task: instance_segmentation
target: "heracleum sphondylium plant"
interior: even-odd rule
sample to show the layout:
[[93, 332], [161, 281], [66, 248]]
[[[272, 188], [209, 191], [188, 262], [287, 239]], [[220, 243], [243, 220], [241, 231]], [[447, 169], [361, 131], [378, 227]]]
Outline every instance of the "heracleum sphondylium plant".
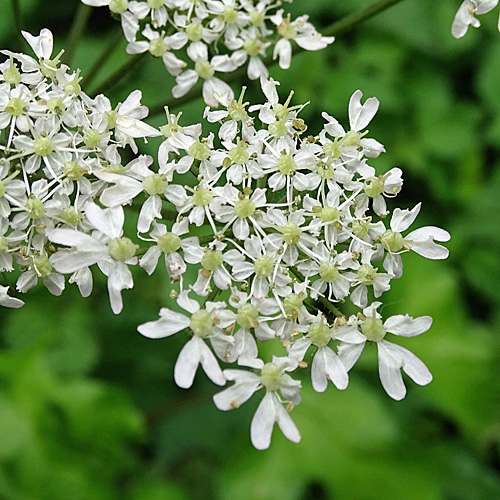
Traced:
[[[299, 114], [303, 107], [292, 102], [293, 95], [279, 97], [278, 82], [261, 74], [262, 103], [246, 103], [244, 87], [236, 100], [231, 92], [212, 92], [203, 118], [218, 126], [216, 133], [204, 134], [201, 123], [185, 126], [166, 109], [166, 124], [156, 129], [145, 122], [148, 112], [137, 89], [115, 107], [103, 94], [91, 99], [80, 87], [81, 74], [60, 63], [61, 54], [54, 56], [52, 34], [45, 28], [36, 36], [23, 32], [36, 57], [4, 50], [5, 60], [0, 66], [0, 268], [5, 274], [18, 268], [17, 292], [24, 293], [41, 281], [53, 295], [61, 294], [67, 281], [77, 284], [83, 297], [92, 293], [95, 264], [107, 276], [110, 303], [114, 313], [122, 311], [122, 291], [133, 287], [131, 267], [139, 267], [151, 275], [159, 265], [166, 267], [173, 289], [158, 317], [138, 327], [140, 334], [157, 339], [188, 331], [192, 335], [180, 353], [174, 369], [174, 380], [181, 388], [191, 388], [199, 366], [221, 390], [214, 397], [214, 404], [223, 411], [239, 408], [257, 391], [263, 395], [251, 425], [251, 441], [258, 450], [269, 447], [274, 423], [295, 443], [301, 438], [289, 412], [302, 401], [296, 372], [310, 367], [313, 390], [324, 392], [330, 383], [340, 390], [347, 389], [349, 374], [368, 342], [377, 345], [381, 385], [390, 397], [399, 400], [407, 394], [400, 369], [421, 386], [433, 379], [425, 364], [405, 348], [390, 341], [390, 336], [411, 337], [426, 332], [431, 327], [432, 318], [401, 315], [383, 318], [380, 312], [382, 296], [403, 273], [402, 254], [411, 250], [429, 259], [445, 259], [449, 252], [437, 242], [448, 241], [449, 233], [436, 227], [413, 228], [422, 204], [409, 209], [389, 209], [385, 199], [397, 197], [404, 181], [399, 167], [378, 175], [369, 163], [386, 150], [366, 130], [380, 105], [374, 96], [364, 100], [360, 89], [354, 92], [348, 104], [349, 124], [345, 127], [325, 112], [322, 131], [312, 134]], [[157, 158], [140, 154], [136, 140], [150, 137], [162, 137]], [[136, 234], [124, 234], [125, 208], [133, 203], [139, 210]], [[278, 338], [283, 351], [270, 359], [262, 359], [260, 345]], [[192, 17], [198, 5], [239, 9], [233, 1], [186, 3]], [[23, 302], [0, 287], [0, 305], [21, 308]], [[347, 300], [360, 311], [347, 319], [340, 310]], [[162, 5], [151, 8], [142, 18], [163, 19]], [[243, 23], [225, 27], [218, 35], [240, 34]], [[285, 57], [289, 47], [275, 49], [280, 58]], [[248, 11], [253, 3], [240, 1], [239, 7]], [[146, 2], [129, 2], [131, 12]], [[187, 7], [179, 0], [174, 6], [180, 12]], [[294, 37], [281, 35], [283, 47]], [[272, 8], [268, 2], [260, 2], [255, 8]], [[168, 20], [179, 13], [164, 9]]]
[[[148, 53], [162, 60], [167, 71], [176, 78], [176, 84], [172, 89], [172, 95], [178, 99], [190, 91], [199, 79], [203, 80], [202, 94], [206, 104], [216, 107], [218, 103], [214, 93], [221, 95], [227, 93], [231, 100], [234, 96], [232, 90], [224, 80], [224, 75], [246, 65], [248, 78], [252, 80], [259, 79], [261, 75], [268, 77], [269, 73], [263, 59], [272, 46], [273, 59], [278, 59], [281, 67], [285, 69], [289, 68], [292, 55], [292, 42], [306, 50], [321, 50], [334, 41], [334, 37], [325, 37], [318, 33], [305, 14], [293, 20], [281, 7], [282, 2], [273, 0], [178, 0], [156, 0], [138, 1], [116, 0], [81, 0], [84, 4], [92, 6], [108, 6], [112, 14], [120, 18], [124, 35], [128, 43], [126, 51], [131, 54]], [[290, 3], [294, 0], [284, 0]]]

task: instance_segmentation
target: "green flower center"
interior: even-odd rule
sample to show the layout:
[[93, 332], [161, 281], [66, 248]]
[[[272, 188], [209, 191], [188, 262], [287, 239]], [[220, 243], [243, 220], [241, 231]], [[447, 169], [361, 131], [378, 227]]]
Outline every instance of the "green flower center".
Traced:
[[190, 41], [196, 42], [201, 40], [203, 35], [203, 32], [201, 24], [197, 22], [193, 22], [186, 27], [186, 33]]
[[10, 59], [10, 66], [2, 72], [3, 80], [7, 83], [13, 86], [19, 84], [21, 81], [21, 74], [17, 68], [16, 64], [14, 62], [12, 56]]
[[213, 194], [210, 190], [202, 188], [197, 190], [196, 190], [193, 195], [193, 204], [196, 206], [205, 206], [210, 204], [210, 203], [213, 199]]
[[319, 275], [325, 282], [330, 283], [334, 282], [335, 280], [339, 278], [340, 274], [337, 268], [334, 263], [328, 262], [321, 262], [319, 269]]
[[330, 327], [322, 321], [320, 322], [315, 322], [311, 324], [308, 330], [308, 336], [312, 344], [318, 347], [323, 347], [327, 345], [330, 341], [332, 337]]
[[249, 160], [250, 154], [246, 151], [247, 143], [244, 141], [238, 140], [237, 146], [231, 149], [228, 154], [229, 157], [233, 163], [241, 165], [245, 164]]
[[33, 262], [33, 266], [38, 276], [43, 278], [49, 276], [52, 272], [52, 266], [47, 256], [45, 255], [39, 255], [34, 257]]
[[128, 0], [112, 0], [109, 4], [109, 8], [111, 12], [117, 14], [121, 14], [127, 10], [128, 6]]
[[233, 24], [237, 22], [238, 16], [237, 18], [237, 13], [234, 8], [230, 7], [226, 7], [223, 12], [223, 17], [225, 22], [229, 24]]
[[302, 230], [298, 226], [295, 222], [289, 221], [281, 230], [283, 235], [283, 239], [285, 243], [290, 244], [298, 244]]
[[389, 252], [397, 252], [403, 248], [404, 243], [404, 239], [402, 235], [398, 232], [390, 230], [386, 230], [381, 237], [381, 242], [384, 248]]
[[206, 250], [201, 262], [202, 267], [207, 270], [213, 272], [222, 265], [223, 261], [223, 255], [222, 251], [218, 250], [210, 250]]
[[287, 317], [291, 317], [293, 319], [297, 319], [300, 313], [300, 311], [303, 305], [303, 301], [305, 297], [301, 294], [291, 293], [283, 299], [283, 307]]
[[256, 207], [254, 202], [250, 199], [245, 198], [237, 201], [234, 207], [235, 215], [239, 218], [246, 218], [250, 217], [255, 213]]
[[265, 19], [263, 14], [256, 9], [255, 9], [250, 12], [250, 20], [253, 26], [258, 27], [259, 27], [263, 24]]
[[55, 148], [52, 140], [48, 137], [39, 137], [34, 140], [33, 149], [34, 153], [40, 156], [46, 156], [53, 152]]
[[370, 224], [369, 222], [365, 221], [354, 221], [352, 224], [352, 231], [354, 235], [361, 239], [365, 239], [367, 237]]
[[24, 113], [25, 107], [25, 103], [19, 98], [14, 98], [10, 99], [6, 107], [5, 108], [5, 112], [12, 115], [13, 116], [20, 116]]
[[333, 207], [322, 207], [319, 213], [319, 216], [322, 222], [326, 222], [325, 223], [334, 221], [338, 219], [340, 214], [338, 209]]
[[364, 192], [368, 197], [373, 198], [383, 193], [384, 189], [384, 181], [383, 177], [371, 177], [367, 179], [366, 178], [365, 183]]
[[108, 244], [108, 252], [112, 258], [118, 261], [126, 261], [130, 259], [135, 256], [138, 246], [132, 242], [129, 238], [125, 237], [119, 237], [111, 240]]
[[64, 163], [63, 170], [64, 175], [72, 181], [76, 181], [82, 178], [87, 172], [85, 169], [79, 166], [78, 162], [73, 160], [74, 161], [68, 161]]
[[258, 314], [257, 307], [249, 303], [248, 303], [241, 306], [238, 310], [236, 317], [236, 321], [241, 327], [245, 329], [256, 328], [259, 324], [257, 320]]
[[153, 9], [157, 9], [164, 5], [164, 0], [147, 0], [147, 2], [150, 8]]
[[83, 140], [85, 144], [88, 148], [95, 149], [99, 144], [102, 138], [101, 134], [95, 129], [90, 129], [85, 132], [83, 136]]
[[195, 64], [195, 70], [199, 77], [205, 80], [207, 80], [213, 77], [215, 72], [215, 70], [211, 64], [207, 61], [197, 61]]
[[168, 186], [168, 182], [164, 174], [153, 174], [148, 176], [143, 179], [142, 184], [144, 191], [150, 195], [159, 195], [164, 194]]
[[277, 138], [286, 136], [288, 134], [288, 130], [287, 128], [284, 120], [278, 120], [273, 123], [271, 123], [268, 127], [269, 132], [271, 133], [273, 137]]
[[193, 314], [190, 321], [190, 328], [195, 335], [201, 338], [206, 338], [210, 333], [214, 325], [214, 322], [212, 318], [210, 313], [205, 309], [201, 309]]
[[282, 376], [282, 371], [273, 363], [266, 363], [262, 369], [260, 377], [261, 379], [261, 384], [265, 387], [267, 391], [276, 391], [280, 388]]
[[158, 246], [160, 250], [166, 254], [172, 253], [177, 251], [181, 246], [181, 238], [177, 235], [168, 231], [166, 234], [162, 235], [158, 238]]
[[374, 268], [369, 264], [363, 264], [358, 268], [357, 273], [358, 277], [363, 284], [368, 285], [373, 285], [376, 278], [378, 268]]
[[162, 57], [165, 53], [167, 51], [167, 47], [166, 42], [165, 42], [163, 37], [159, 37], [154, 39], [153, 39], [149, 42], [149, 46], [148, 51], [155, 57]]
[[208, 159], [210, 156], [211, 151], [208, 145], [198, 140], [190, 146], [188, 150], [189, 155], [190, 155], [195, 159], [201, 161]]
[[247, 38], [244, 43], [243, 47], [249, 56], [257, 56], [260, 52], [262, 46], [262, 42], [257, 38]]
[[362, 322], [361, 327], [362, 332], [369, 341], [376, 342], [380, 341], [384, 338], [386, 333], [386, 329], [383, 325], [382, 320], [374, 316], [372, 317], [368, 317]]
[[274, 267], [274, 261], [270, 256], [266, 255], [262, 255], [255, 260], [254, 264], [254, 268], [256, 276], [268, 277], [272, 274]]
[[56, 114], [61, 114], [66, 108], [65, 104], [61, 98], [52, 98], [47, 101], [47, 109], [52, 112]]
[[73, 206], [69, 206], [64, 208], [61, 214], [61, 219], [68, 224], [72, 226], [78, 226], [82, 222], [84, 218], [82, 212]]
[[279, 171], [285, 175], [291, 175], [297, 170], [297, 166], [292, 156], [287, 154], [284, 154], [278, 159], [277, 166], [278, 171]]
[[32, 219], [39, 219], [45, 215], [45, 211], [43, 203], [33, 195], [30, 195], [25, 205], [25, 209], [28, 215]]

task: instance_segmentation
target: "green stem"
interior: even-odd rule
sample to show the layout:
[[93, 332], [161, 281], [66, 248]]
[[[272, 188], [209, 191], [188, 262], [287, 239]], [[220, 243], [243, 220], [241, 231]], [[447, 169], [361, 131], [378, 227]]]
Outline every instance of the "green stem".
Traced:
[[22, 24], [21, 8], [20, 4], [20, 0], [11, 0], [12, 11], [13, 17], [13, 23], [15, 31], [15, 43], [18, 50], [21, 51], [23, 46], [24, 39], [21, 34]]
[[[325, 309], [332, 314], [337, 317], [344, 317], [343, 313], [332, 304], [327, 298], [322, 296], [317, 296], [319, 297], [315, 300], [323, 306], [323, 309]], [[293, 274], [300, 280], [303, 282], [306, 280], [304, 276], [294, 265], [290, 269]]]
[[[325, 36], [338, 36], [352, 29], [358, 25], [370, 19], [385, 10], [402, 1], [403, 0], [379, 0], [371, 5], [345, 17], [325, 28], [320, 32]], [[199, 90], [199, 83], [186, 94], [179, 99], [170, 98], [165, 102], [150, 107], [150, 117], [163, 111], [165, 104], [171, 108], [175, 108], [181, 105], [201, 98], [201, 94]], [[235, 71], [227, 75], [223, 80], [228, 83], [246, 78], [247, 70], [246, 66], [242, 66]], [[269, 55], [262, 59], [266, 68], [276, 64], [277, 60], [273, 60], [272, 55]], [[305, 50], [295, 44], [293, 48], [293, 54], [301, 53]]]
[[122, 40], [123, 36], [122, 30], [121, 29], [117, 29], [102, 52], [96, 60], [88, 71], [85, 80], [85, 85], [90, 85], [95, 79], [99, 72], [104, 66], [119, 45]]
[[143, 58], [144, 54], [137, 54], [129, 58], [126, 62], [125, 62], [112, 74], [102, 83], [95, 89], [88, 93], [94, 96], [98, 94], [105, 93], [108, 89], [112, 87], [118, 83], [130, 72], [135, 69], [138, 64]]
[[353, 13], [334, 23], [321, 32], [325, 36], [338, 36], [350, 30], [375, 16], [381, 12], [393, 6], [402, 1], [403, 0], [380, 0], [359, 11]]
[[73, 22], [69, 33], [68, 40], [66, 47], [65, 56], [65, 60], [66, 64], [70, 65], [80, 38], [82, 34], [85, 29], [86, 25], [91, 13], [92, 9], [91, 7], [80, 2]]

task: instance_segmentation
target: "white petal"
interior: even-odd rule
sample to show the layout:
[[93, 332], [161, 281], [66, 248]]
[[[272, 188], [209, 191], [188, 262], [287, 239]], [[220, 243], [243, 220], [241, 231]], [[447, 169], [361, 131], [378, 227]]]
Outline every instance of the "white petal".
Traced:
[[385, 321], [384, 325], [388, 332], [404, 337], [413, 337], [425, 332], [432, 326], [432, 317], [428, 316], [424, 316], [414, 319], [408, 315], [397, 315], [389, 318]]
[[174, 378], [177, 385], [182, 388], [187, 389], [192, 386], [195, 374], [199, 364], [201, 356], [200, 345], [203, 341], [198, 337], [194, 336], [182, 349], [177, 359], [174, 369]]
[[188, 327], [190, 323], [190, 319], [180, 313], [171, 310], [163, 307], [160, 312], [160, 319], [143, 324], [138, 326], [137, 330], [143, 335], [149, 338], [155, 339], [167, 337], [176, 333]]

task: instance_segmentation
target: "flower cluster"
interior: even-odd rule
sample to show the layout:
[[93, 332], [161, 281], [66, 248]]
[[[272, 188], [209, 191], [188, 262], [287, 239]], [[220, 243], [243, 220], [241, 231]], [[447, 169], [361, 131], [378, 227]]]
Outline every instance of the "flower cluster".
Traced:
[[[452, 35], [456, 38], [460, 38], [465, 35], [470, 25], [476, 28], [480, 26], [480, 21], [474, 16], [484, 14], [489, 12], [497, 6], [499, 0], [464, 0], [460, 6], [454, 19], [452, 26]], [[500, 31], [500, 18], [499, 20], [498, 26]]]
[[[85, 297], [92, 291], [92, 276], [88, 266], [97, 263], [109, 278], [113, 310], [121, 310], [120, 289], [131, 287], [131, 275], [122, 262], [121, 254], [123, 213], [121, 223], [115, 218], [111, 220], [92, 202], [106, 186], [97, 176], [103, 172], [123, 172], [133, 169], [146, 169], [152, 162], [151, 158], [139, 156], [126, 166], [121, 165], [120, 151], [127, 146], [137, 153], [136, 138], [161, 135], [159, 131], [142, 121], [149, 111], [140, 104], [141, 93], [136, 91], [114, 109], [107, 98], [101, 94], [92, 100], [81, 89], [79, 72], [60, 64], [61, 53], [52, 58], [53, 41], [51, 32], [44, 28], [37, 37], [22, 32], [37, 57], [4, 50], [7, 60], [0, 64], [0, 128], [2, 140], [0, 144], [0, 271], [13, 272], [15, 262], [22, 272], [16, 284], [18, 292], [27, 292], [41, 279], [51, 293], [61, 295], [66, 282], [61, 272], [76, 271], [69, 280], [76, 282]], [[56, 238], [63, 238], [66, 233], [81, 239], [71, 241], [71, 245], [83, 244], [87, 253], [67, 259], [63, 251], [56, 252], [47, 236], [57, 227]], [[99, 237], [86, 235], [93, 228], [100, 229]], [[17, 307], [18, 302], [2, 303]], [[53, 269], [56, 261], [58, 270]]]
[[[0, 65], [0, 127], [2, 134], [0, 166], [0, 270], [12, 272], [14, 260], [19, 266], [18, 292], [25, 292], [40, 280], [57, 296], [64, 288], [66, 274], [85, 297], [92, 292], [92, 267], [96, 264], [107, 277], [110, 302], [114, 313], [122, 311], [122, 290], [134, 287], [130, 266], [139, 266], [151, 275], [162, 259], [172, 283], [171, 297], [178, 303], [161, 309], [159, 319], [138, 326], [140, 334], [157, 339], [188, 331], [191, 337], [180, 353], [174, 369], [174, 379], [181, 388], [191, 388], [199, 365], [216, 385], [235, 383], [213, 397], [219, 410], [236, 409], [260, 389], [266, 392], [251, 424], [251, 438], [256, 449], [268, 448], [275, 421], [289, 440], [300, 441], [300, 434], [288, 412], [301, 401], [299, 380], [291, 373], [311, 365], [312, 387], [319, 392], [326, 390], [329, 380], [340, 390], [347, 388], [349, 370], [353, 367], [367, 342], [378, 344], [380, 381], [391, 398], [402, 399], [406, 392], [400, 369], [422, 386], [433, 378], [423, 363], [407, 350], [386, 340], [387, 333], [409, 338], [429, 330], [432, 320], [428, 317], [393, 316], [382, 322], [377, 299], [403, 274], [402, 254], [411, 250], [429, 259], [445, 259], [449, 251], [437, 243], [449, 240], [448, 232], [432, 226], [409, 231], [421, 208], [389, 210], [386, 200], [395, 197], [403, 187], [402, 171], [396, 167], [380, 175], [367, 163], [384, 152], [384, 146], [368, 136], [367, 127], [380, 106], [373, 96], [362, 103], [362, 92], [356, 90], [349, 101], [349, 129], [324, 112], [324, 124], [319, 134], [307, 135], [307, 124], [298, 116], [303, 106], [291, 105], [292, 94], [283, 102], [278, 96], [276, 80], [260, 77], [265, 103], [251, 105], [244, 101], [245, 88], [236, 101], [229, 93], [212, 93], [221, 109], [205, 109], [205, 118], [219, 130], [204, 137], [201, 124], [184, 126], [166, 109], [167, 123], [157, 130], [143, 122], [148, 112], [136, 91], [114, 109], [102, 94], [91, 100], [80, 88], [78, 75], [52, 57], [52, 34], [43, 29], [38, 37], [23, 32], [37, 58], [3, 50], [8, 59]], [[157, 159], [139, 154], [135, 139], [162, 136]], [[131, 204], [138, 209], [137, 238], [124, 237], [125, 207]], [[269, 362], [262, 360], [259, 345], [269, 341], [280, 350]], [[1, 288], [0, 304], [13, 308], [23, 304]], [[348, 301], [361, 311], [347, 320], [338, 308]], [[228, 363], [236, 363], [242, 369], [224, 369]], [[121, 155], [133, 157], [123, 166]]]
[[124, 35], [128, 42], [127, 53], [134, 54], [149, 52], [154, 57], [161, 58], [168, 72], [176, 78], [176, 84], [171, 91], [175, 98], [183, 96], [201, 79], [203, 83], [202, 91], [205, 102], [214, 107], [218, 105], [213, 92], [222, 95], [228, 91], [231, 100], [234, 96], [231, 89], [217, 74], [231, 72], [246, 64], [248, 78], [254, 80], [263, 75], [268, 77], [268, 70], [263, 60], [269, 47], [273, 47], [273, 58], [278, 59], [281, 67], [285, 69], [290, 66], [293, 41], [304, 50], [320, 50], [333, 42], [334, 38], [321, 36], [309, 21], [306, 14], [294, 20], [279, 7], [282, 3], [271, 0], [260, 0], [256, 3], [252, 0], [154, 0], [140, 1], [114, 0], [81, 0], [89, 6], [108, 6], [112, 13], [120, 16]]

